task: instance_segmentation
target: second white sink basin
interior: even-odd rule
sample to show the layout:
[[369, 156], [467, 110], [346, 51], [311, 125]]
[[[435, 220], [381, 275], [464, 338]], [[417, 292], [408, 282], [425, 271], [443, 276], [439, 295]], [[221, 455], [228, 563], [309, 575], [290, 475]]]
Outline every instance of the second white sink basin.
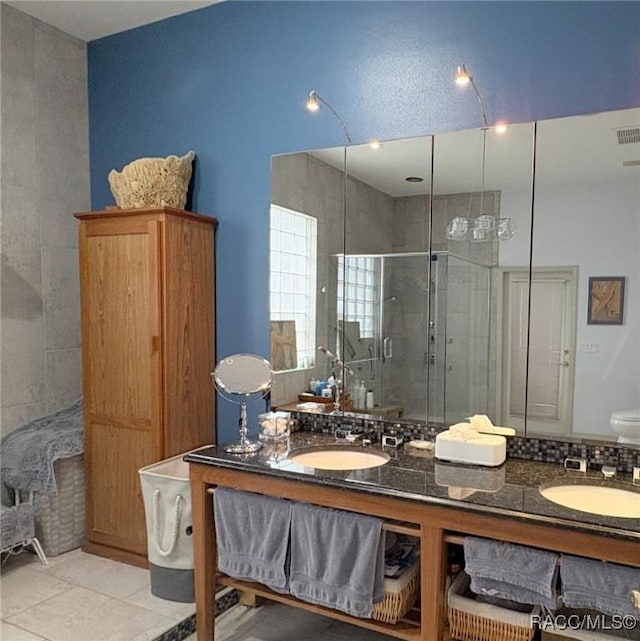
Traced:
[[622, 488], [617, 485], [606, 486], [594, 484], [558, 482], [538, 488], [541, 495], [550, 501], [568, 508], [594, 514], [606, 516], [628, 518], [640, 518], [640, 490]]
[[289, 456], [289, 460], [293, 463], [312, 468], [327, 470], [355, 470], [376, 467], [383, 465], [390, 459], [389, 455], [381, 451], [364, 448], [354, 449], [342, 446], [303, 450]]

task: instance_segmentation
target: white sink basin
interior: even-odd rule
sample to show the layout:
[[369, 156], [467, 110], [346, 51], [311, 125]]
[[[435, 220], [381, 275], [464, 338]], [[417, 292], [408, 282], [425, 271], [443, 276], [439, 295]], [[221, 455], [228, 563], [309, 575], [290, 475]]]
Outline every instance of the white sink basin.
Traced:
[[389, 455], [381, 451], [364, 448], [353, 449], [341, 446], [318, 449], [302, 450], [289, 456], [289, 461], [307, 467], [326, 470], [356, 470], [377, 467], [385, 464], [390, 459]]
[[640, 518], [640, 490], [622, 488], [617, 485], [606, 486], [584, 483], [576, 483], [559, 482], [540, 487], [539, 491], [543, 497], [555, 503], [571, 509], [606, 516], [628, 518]]

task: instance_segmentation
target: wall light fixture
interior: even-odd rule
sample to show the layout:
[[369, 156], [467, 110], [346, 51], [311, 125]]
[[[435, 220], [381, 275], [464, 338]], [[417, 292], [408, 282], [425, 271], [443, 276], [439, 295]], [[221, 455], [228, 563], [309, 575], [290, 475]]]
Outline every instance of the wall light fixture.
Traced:
[[306, 103], [306, 108], [313, 113], [319, 111], [321, 103], [325, 105], [333, 114], [340, 124], [347, 140], [349, 144], [354, 144], [351, 137], [344, 122], [334, 107], [319, 95], [315, 90], [310, 90]]

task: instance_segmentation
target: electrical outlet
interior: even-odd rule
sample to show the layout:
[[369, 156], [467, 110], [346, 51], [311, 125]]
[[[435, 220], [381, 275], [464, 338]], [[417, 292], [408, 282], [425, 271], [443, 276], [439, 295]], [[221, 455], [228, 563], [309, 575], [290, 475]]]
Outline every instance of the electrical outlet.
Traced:
[[579, 344], [579, 351], [583, 353], [597, 353], [599, 350], [599, 344], [591, 342], [583, 342]]

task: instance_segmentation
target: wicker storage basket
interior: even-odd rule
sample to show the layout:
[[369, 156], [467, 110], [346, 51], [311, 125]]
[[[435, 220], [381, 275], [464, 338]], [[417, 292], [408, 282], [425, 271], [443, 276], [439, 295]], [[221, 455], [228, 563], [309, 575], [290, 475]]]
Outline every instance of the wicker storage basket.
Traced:
[[36, 526], [36, 534], [47, 556], [55, 556], [82, 546], [85, 529], [85, 491], [83, 454], [65, 459], [60, 459], [54, 462], [54, 471], [58, 493], [49, 495], [36, 492], [34, 500], [34, 510]]
[[395, 624], [399, 620], [406, 615], [415, 602], [419, 591], [420, 578], [418, 561], [412, 567], [408, 569], [397, 579], [385, 579], [384, 587], [385, 591], [385, 597], [383, 601], [374, 605], [372, 612], [372, 619], [386, 623]]
[[463, 641], [531, 641], [535, 631], [531, 615], [539, 611], [537, 607], [532, 607], [531, 612], [527, 613], [518, 612], [478, 601], [464, 596], [468, 591], [470, 580], [469, 576], [462, 571], [452, 583], [448, 593], [448, 609], [451, 638]]

